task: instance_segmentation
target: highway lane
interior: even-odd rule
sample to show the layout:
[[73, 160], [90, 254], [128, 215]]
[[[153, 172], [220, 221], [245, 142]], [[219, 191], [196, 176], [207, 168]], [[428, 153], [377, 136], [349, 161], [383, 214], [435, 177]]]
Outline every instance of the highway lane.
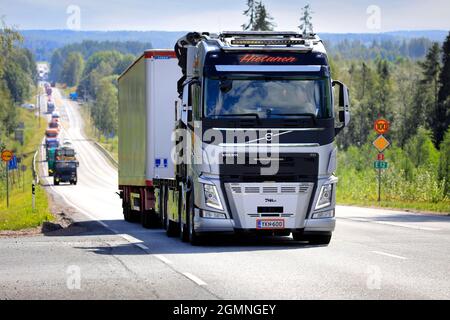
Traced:
[[[61, 197], [78, 212], [75, 216], [81, 231], [62, 235], [12, 239], [0, 239], [0, 297], [63, 298], [104, 298], [239, 299], [423, 299], [450, 298], [450, 281], [447, 276], [450, 269], [450, 217], [415, 214], [407, 212], [337, 206], [338, 223], [331, 243], [328, 247], [313, 246], [293, 242], [290, 237], [256, 239], [252, 237], [212, 237], [207, 246], [194, 247], [175, 238], [167, 238], [161, 229], [145, 230], [140, 225], [123, 222], [119, 198], [115, 193], [117, 189], [117, 172], [89, 141], [82, 134], [82, 121], [76, 103], [63, 99], [56, 89], [55, 100], [63, 117], [64, 129], [62, 134], [72, 139], [80, 159], [79, 182], [77, 186], [61, 185], [50, 190]], [[81, 289], [70, 289], [67, 285], [71, 267], [79, 268], [81, 276]], [[48, 185], [52, 185], [52, 179], [44, 178]]]

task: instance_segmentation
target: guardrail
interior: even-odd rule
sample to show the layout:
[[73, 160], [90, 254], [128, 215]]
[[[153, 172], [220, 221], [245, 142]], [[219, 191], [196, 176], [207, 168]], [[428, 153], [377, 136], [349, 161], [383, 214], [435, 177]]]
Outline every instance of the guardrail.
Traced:
[[35, 153], [33, 157], [32, 170], [32, 172], [33, 178], [37, 185], [38, 183], [39, 185], [39, 175], [37, 170], [36, 169], [36, 159], [39, 152], [39, 148]]
[[118, 168], [118, 163], [114, 158], [102, 145], [97, 142], [93, 140], [90, 140], [93, 142], [94, 146], [96, 146], [99, 151], [109, 160], [114, 167]]

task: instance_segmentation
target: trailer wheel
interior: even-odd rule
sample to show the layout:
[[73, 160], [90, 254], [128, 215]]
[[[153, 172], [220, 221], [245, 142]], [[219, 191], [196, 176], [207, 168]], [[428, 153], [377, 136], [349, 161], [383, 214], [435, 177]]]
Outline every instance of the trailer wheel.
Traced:
[[123, 210], [124, 220], [128, 222], [135, 222], [135, 215], [132, 211], [129, 204], [125, 202], [123, 204]]
[[154, 210], [148, 210], [150, 211], [146, 211], [140, 214], [141, 218], [141, 223], [143, 227], [148, 229], [151, 228], [155, 228], [159, 226], [159, 220], [157, 216], [156, 215]]

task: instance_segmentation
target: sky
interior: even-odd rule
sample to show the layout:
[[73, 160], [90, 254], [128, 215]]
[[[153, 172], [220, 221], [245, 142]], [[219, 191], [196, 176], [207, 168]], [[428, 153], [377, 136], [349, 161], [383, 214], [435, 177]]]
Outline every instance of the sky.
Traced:
[[[20, 29], [53, 29], [94, 30], [131, 30], [204, 31], [216, 32], [226, 30], [239, 30], [246, 19], [242, 14], [246, 7], [247, 0], [168, 0], [161, 1], [149, 0], [10, 0], [0, 0], [0, 14], [8, 25], [13, 25]], [[450, 30], [450, 0], [363, 0], [359, 1], [353, 0], [262, 0], [276, 24], [276, 30], [297, 30], [302, 7], [309, 2], [313, 11], [314, 32], [351, 33], [364, 33], [406, 30]]]

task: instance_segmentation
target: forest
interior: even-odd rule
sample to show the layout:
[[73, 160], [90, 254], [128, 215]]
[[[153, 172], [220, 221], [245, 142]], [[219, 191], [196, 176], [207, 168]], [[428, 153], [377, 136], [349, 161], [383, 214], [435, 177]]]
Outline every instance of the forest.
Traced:
[[[395, 207], [448, 212], [450, 206], [450, 32], [444, 41], [434, 41], [425, 37], [386, 38], [373, 39], [369, 43], [363, 39], [345, 38], [338, 41], [325, 40], [333, 79], [339, 79], [349, 86], [351, 100], [351, 123], [337, 138], [339, 163], [337, 173], [340, 179], [337, 199], [339, 203]], [[51, 58], [51, 79], [76, 90], [81, 98], [86, 101], [93, 124], [103, 139], [117, 139], [117, 78], [144, 50], [152, 47], [152, 43], [101, 41], [90, 40], [64, 46], [54, 51]], [[1, 99], [0, 118], [4, 124], [3, 135], [14, 129], [14, 116], [13, 105], [22, 101], [30, 92], [30, 84], [34, 80], [33, 58], [29, 51], [11, 45], [21, 36], [4, 28], [2, 35], [2, 49], [4, 53], [0, 59], [0, 95], [6, 99]], [[381, 175], [382, 203], [377, 203], [378, 171], [372, 167], [378, 153], [372, 144], [377, 134], [373, 131], [374, 121], [379, 118], [384, 118], [390, 122], [391, 128], [386, 137], [392, 145], [384, 152], [389, 166]], [[246, 20], [242, 26], [242, 30], [273, 30], [277, 23], [271, 16], [267, 7], [260, 1], [247, 0], [247, 9], [242, 13]], [[314, 32], [310, 7], [305, 5], [299, 19], [299, 31], [305, 33]], [[14, 58], [5, 59], [8, 55]]]

